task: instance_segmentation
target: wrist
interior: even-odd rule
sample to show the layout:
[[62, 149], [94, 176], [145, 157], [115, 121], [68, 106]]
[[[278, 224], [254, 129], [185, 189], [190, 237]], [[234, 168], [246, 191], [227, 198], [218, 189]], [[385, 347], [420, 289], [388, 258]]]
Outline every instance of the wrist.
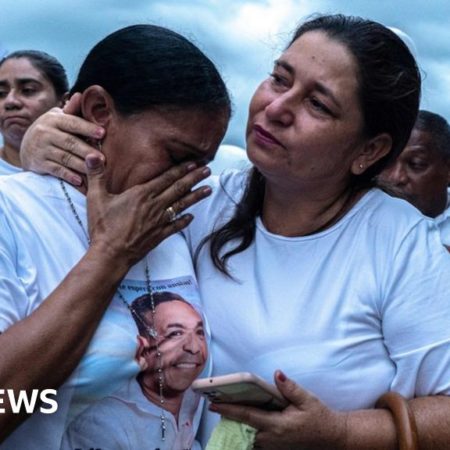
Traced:
[[126, 274], [134, 262], [122, 251], [106, 242], [97, 241], [91, 243], [88, 252], [89, 257], [98, 265], [109, 273], [112, 279], [117, 279], [119, 282]]
[[395, 450], [397, 447], [397, 434], [392, 416], [389, 411], [381, 409], [368, 409], [366, 410], [356, 410], [347, 413], [346, 434], [346, 450]]
[[332, 447], [337, 450], [347, 450], [348, 446], [348, 432], [349, 412], [335, 412], [334, 415], [335, 415], [332, 444]]

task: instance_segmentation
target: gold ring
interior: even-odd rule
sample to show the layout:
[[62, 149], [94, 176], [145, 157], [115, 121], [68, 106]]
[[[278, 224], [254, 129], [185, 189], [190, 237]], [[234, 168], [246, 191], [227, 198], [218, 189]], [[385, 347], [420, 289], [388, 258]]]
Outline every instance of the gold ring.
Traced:
[[176, 220], [177, 215], [173, 207], [172, 206], [168, 206], [170, 207], [166, 208], [166, 213], [167, 213], [169, 218], [169, 222], [172, 222]]

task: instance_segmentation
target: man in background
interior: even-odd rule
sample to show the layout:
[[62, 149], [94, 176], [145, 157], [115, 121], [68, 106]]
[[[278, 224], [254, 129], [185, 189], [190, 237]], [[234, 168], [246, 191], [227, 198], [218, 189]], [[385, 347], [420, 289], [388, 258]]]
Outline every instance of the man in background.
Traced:
[[434, 218], [441, 231], [441, 239], [446, 246], [450, 246], [450, 224], [449, 191], [448, 186], [450, 182], [450, 127], [447, 121], [441, 115], [424, 110], [420, 110], [409, 140], [403, 151], [392, 165], [385, 169], [378, 179], [378, 185], [391, 195], [403, 198], [411, 203], [425, 215]]

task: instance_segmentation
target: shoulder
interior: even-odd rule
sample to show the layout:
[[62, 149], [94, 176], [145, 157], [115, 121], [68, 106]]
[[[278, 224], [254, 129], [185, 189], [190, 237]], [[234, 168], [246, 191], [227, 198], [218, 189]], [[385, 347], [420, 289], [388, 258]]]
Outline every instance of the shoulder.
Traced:
[[127, 444], [127, 430], [123, 420], [130, 414], [121, 414], [120, 404], [114, 401], [110, 398], [106, 398], [94, 404], [78, 416], [71, 422], [64, 435], [61, 446], [61, 450], [72, 450], [75, 448], [91, 448], [97, 446], [110, 449], [129, 448]]
[[233, 214], [235, 208], [240, 201], [245, 190], [249, 174], [249, 170], [226, 170], [219, 176], [213, 176], [208, 179], [207, 184], [212, 188], [212, 194], [204, 200], [191, 208], [190, 212], [194, 215], [194, 220], [190, 226], [193, 228], [200, 227], [203, 232], [211, 230], [218, 221], [222, 223], [227, 221]]
[[13, 174], [19, 173], [23, 170], [21, 168], [14, 166], [10, 164], [4, 160], [0, 158], [0, 176], [10, 175]]
[[211, 177], [207, 180], [207, 184], [212, 188], [212, 195], [194, 207], [196, 212], [202, 211], [204, 214], [207, 209], [210, 212], [217, 210], [230, 205], [236, 205], [241, 199], [247, 184], [250, 172], [249, 170], [225, 170], [220, 175]]
[[359, 212], [363, 220], [367, 221], [367, 225], [381, 232], [392, 233], [407, 233], [414, 228], [421, 225], [425, 227], [434, 226], [434, 221], [424, 215], [407, 201], [397, 198], [392, 197], [379, 189], [371, 189], [360, 202]]
[[5, 197], [14, 197], [20, 195], [30, 195], [34, 196], [46, 193], [52, 192], [55, 188], [57, 181], [54, 177], [42, 175], [30, 172], [23, 172], [15, 174], [0, 177], [0, 194]]
[[220, 145], [217, 153], [213, 161], [209, 165], [214, 175], [220, 175], [225, 171], [231, 169], [245, 169], [251, 165], [251, 164], [246, 154], [246, 150], [238, 146], [224, 144]]
[[108, 426], [108, 428], [113, 428], [122, 423], [124, 418], [127, 418], [131, 411], [130, 406], [123, 400], [116, 397], [108, 396], [94, 403], [90, 406], [73, 420], [70, 425], [71, 432], [81, 432], [87, 428], [102, 426]]

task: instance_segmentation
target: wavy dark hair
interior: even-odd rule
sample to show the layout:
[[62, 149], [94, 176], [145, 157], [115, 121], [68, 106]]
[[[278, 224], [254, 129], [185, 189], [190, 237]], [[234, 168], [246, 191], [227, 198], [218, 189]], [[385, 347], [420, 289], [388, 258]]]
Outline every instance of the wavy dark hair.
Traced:
[[[379, 23], [357, 17], [340, 15], [325, 15], [313, 18], [298, 27], [288, 47], [305, 33], [312, 31], [320, 31], [345, 46], [353, 56], [357, 64], [359, 86], [358, 97], [363, 119], [363, 135], [369, 139], [385, 132], [391, 136], [392, 144], [390, 152], [360, 175], [353, 175], [350, 188], [354, 191], [373, 184], [374, 177], [400, 153], [406, 144], [417, 116], [420, 99], [421, 76], [414, 58], [407, 46], [394, 32]], [[261, 215], [265, 189], [265, 179], [256, 168], [252, 168], [249, 174], [247, 183], [243, 196], [236, 206], [233, 217], [224, 225], [204, 239], [198, 248], [197, 255], [204, 243], [210, 242], [210, 254], [214, 264], [220, 271], [228, 275], [226, 264], [229, 258], [249, 247], [255, 236], [255, 218]], [[236, 245], [222, 254], [222, 250], [226, 243], [235, 240]]]

